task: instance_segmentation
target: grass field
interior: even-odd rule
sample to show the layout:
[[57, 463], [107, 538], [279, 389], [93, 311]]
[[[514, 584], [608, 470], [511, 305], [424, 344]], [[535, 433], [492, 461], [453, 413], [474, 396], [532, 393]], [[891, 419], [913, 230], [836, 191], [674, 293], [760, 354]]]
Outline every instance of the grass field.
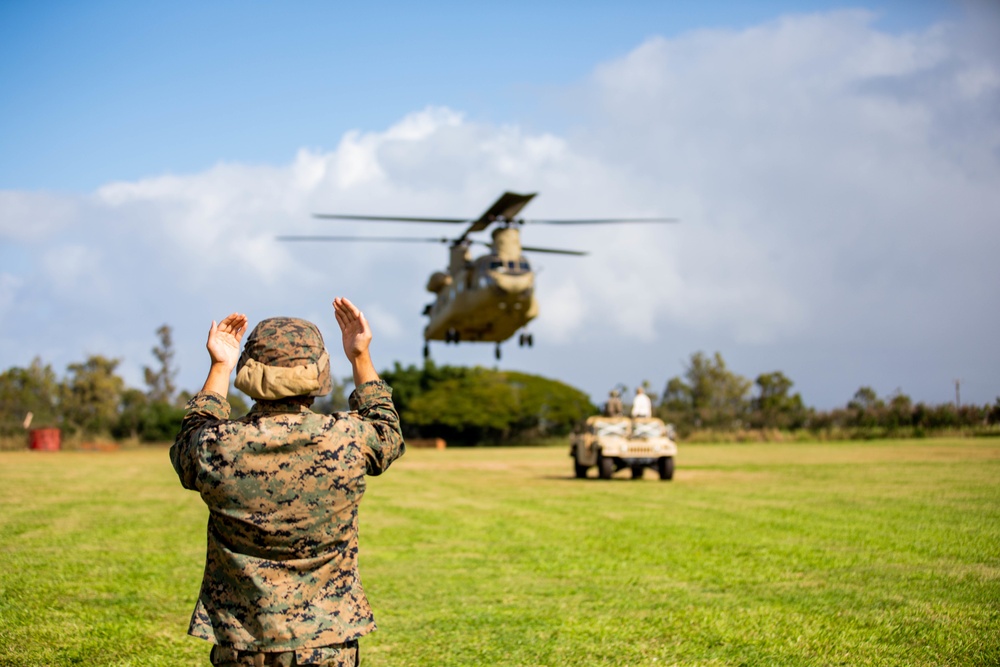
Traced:
[[[383, 477], [371, 479], [362, 509], [361, 568], [381, 630], [361, 642], [364, 666], [496, 665], [1000, 665], [1000, 439], [894, 442], [682, 446], [674, 482], [660, 482], [651, 471], [644, 480], [574, 480], [565, 448], [412, 450]], [[206, 513], [197, 495], [180, 489], [163, 447], [119, 452], [0, 452], [0, 666], [115, 665], [207, 665], [207, 645], [184, 634], [201, 577]]]

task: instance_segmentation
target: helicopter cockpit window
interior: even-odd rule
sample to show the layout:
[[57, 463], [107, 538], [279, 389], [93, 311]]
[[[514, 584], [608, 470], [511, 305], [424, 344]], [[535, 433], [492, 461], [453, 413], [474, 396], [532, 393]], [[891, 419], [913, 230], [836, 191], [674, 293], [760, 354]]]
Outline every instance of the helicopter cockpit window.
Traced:
[[522, 257], [517, 260], [507, 261], [507, 271], [512, 274], [521, 274], [530, 271], [530, 266], [525, 258]]
[[505, 261], [495, 257], [491, 257], [488, 264], [488, 270], [492, 272], [498, 272], [512, 274], [522, 274], [530, 271], [530, 266], [526, 259], [522, 257], [516, 260], [507, 260]]

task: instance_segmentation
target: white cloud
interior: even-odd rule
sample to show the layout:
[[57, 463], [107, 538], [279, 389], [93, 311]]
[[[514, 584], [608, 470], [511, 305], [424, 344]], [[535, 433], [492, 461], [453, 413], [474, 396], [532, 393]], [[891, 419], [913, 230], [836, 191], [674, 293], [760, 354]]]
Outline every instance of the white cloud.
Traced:
[[51, 287], [56, 298], [102, 301], [114, 297], [108, 275], [100, 269], [106, 264], [99, 248], [80, 244], [60, 244], [47, 249], [41, 257], [41, 267], [44, 279]]
[[0, 191], [0, 238], [5, 242], [32, 241], [49, 238], [72, 224], [78, 212], [78, 203], [71, 198], [50, 193], [32, 192]]
[[587, 309], [585, 295], [577, 284], [565, 280], [555, 281], [552, 287], [543, 291], [538, 298], [543, 299], [546, 316], [531, 327], [538, 329], [540, 333], [559, 343], [569, 342], [574, 334], [578, 333], [584, 320], [583, 316]]

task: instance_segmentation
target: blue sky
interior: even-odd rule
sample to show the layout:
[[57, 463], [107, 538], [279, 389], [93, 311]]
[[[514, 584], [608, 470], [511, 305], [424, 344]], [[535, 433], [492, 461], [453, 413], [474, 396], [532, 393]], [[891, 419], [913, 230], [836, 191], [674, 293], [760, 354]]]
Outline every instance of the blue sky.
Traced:
[[[274, 235], [357, 232], [311, 219], [313, 211], [474, 217], [505, 190], [541, 192], [525, 213], [530, 217], [676, 216], [682, 224], [655, 229], [526, 230], [526, 244], [588, 249], [587, 259], [536, 258], [542, 314], [532, 326], [536, 349], [507, 348], [500, 366], [559, 378], [600, 398], [609, 386], [649, 381], [658, 392], [694, 351], [719, 352], [743, 376], [783, 370], [811, 406], [842, 406], [862, 384], [932, 402], [952, 400], [957, 377], [966, 400], [991, 403], [1000, 393], [998, 234], [995, 215], [1000, 206], [1000, 16], [992, 2], [891, 2], [504, 3], [502, 9], [465, 3], [383, 3], [358, 8], [332, 2], [0, 3], [0, 368], [27, 364], [37, 355], [59, 371], [93, 353], [118, 358], [127, 381], [138, 387], [161, 323], [174, 328], [183, 388], [199, 388], [207, 323], [237, 309], [254, 320], [279, 313], [309, 317], [335, 335], [329, 301], [341, 293], [360, 303], [376, 327], [376, 364], [419, 363], [425, 278], [446, 261], [437, 249], [279, 246]], [[494, 365], [491, 348], [435, 349], [437, 362]]]
[[[554, 90], [585, 78], [596, 63], [618, 57], [651, 36], [673, 36], [701, 28], [743, 28], [785, 14], [854, 7], [859, 3], [773, 0], [765, 2], [530, 2], [482, 3], [477, 7], [461, 2], [414, 3], [262, 2], [213, 2], [139, 3], [98, 1], [90, 2], [8, 2], [0, 4], [0, 188], [88, 191], [110, 181], [201, 170], [221, 161], [275, 163], [287, 160], [299, 147], [332, 147], [347, 129], [382, 129], [409, 112], [430, 105], [460, 109], [475, 119], [561, 130], [574, 123], [575, 115]], [[877, 25], [892, 31], [919, 29], [957, 14], [958, 6], [946, 1], [895, 0], [863, 4], [878, 15]]]

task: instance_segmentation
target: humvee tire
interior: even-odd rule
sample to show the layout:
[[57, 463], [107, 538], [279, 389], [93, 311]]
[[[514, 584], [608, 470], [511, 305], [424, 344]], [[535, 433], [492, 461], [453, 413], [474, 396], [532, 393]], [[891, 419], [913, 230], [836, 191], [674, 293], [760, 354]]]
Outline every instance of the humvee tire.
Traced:
[[606, 480], [611, 479], [614, 471], [614, 461], [610, 458], [599, 455], [598, 458], [599, 475], [600, 479]]
[[586, 478], [589, 466], [584, 465], [580, 463], [578, 459], [574, 458], [574, 472], [576, 478], [581, 479]]
[[660, 479], [666, 481], [672, 480], [674, 473], [674, 462], [673, 457], [661, 457], [657, 463], [657, 467]]

